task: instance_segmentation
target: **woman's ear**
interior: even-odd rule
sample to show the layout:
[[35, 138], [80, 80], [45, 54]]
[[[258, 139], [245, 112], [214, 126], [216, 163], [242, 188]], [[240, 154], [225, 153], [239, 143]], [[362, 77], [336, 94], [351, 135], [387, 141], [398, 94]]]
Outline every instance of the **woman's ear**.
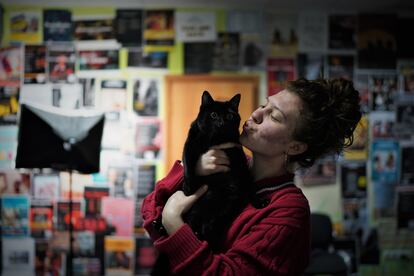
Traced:
[[297, 155], [302, 153], [306, 151], [308, 147], [306, 143], [296, 141], [292, 141], [288, 148], [287, 154], [290, 155]]

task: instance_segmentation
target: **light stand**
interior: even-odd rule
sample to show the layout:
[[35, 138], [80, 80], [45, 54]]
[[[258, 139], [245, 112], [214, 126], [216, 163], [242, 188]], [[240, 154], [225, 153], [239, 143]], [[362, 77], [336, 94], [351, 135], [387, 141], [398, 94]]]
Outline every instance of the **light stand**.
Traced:
[[16, 168], [51, 168], [60, 171], [69, 171], [69, 247], [67, 267], [67, 275], [72, 275], [73, 243], [73, 234], [72, 211], [73, 207], [72, 196], [72, 174], [74, 170], [79, 172], [88, 174], [92, 173], [99, 172], [99, 167], [101, 144], [104, 121], [104, 113], [92, 110], [65, 110], [60, 108], [30, 104], [21, 104], [19, 119], [19, 123], [18, 144], [16, 158]]

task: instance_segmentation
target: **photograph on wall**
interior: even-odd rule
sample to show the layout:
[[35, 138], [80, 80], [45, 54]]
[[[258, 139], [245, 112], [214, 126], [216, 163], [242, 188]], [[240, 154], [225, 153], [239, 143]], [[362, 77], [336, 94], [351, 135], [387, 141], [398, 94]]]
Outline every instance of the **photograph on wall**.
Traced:
[[109, 49], [107, 50], [82, 50], [78, 51], [77, 57], [79, 68], [79, 70], [106, 70], [113, 69], [111, 70], [119, 69], [119, 49]]
[[41, 43], [41, 19], [42, 15], [40, 10], [19, 9], [15, 11], [10, 11], [9, 16], [10, 40], [13, 41], [18, 41], [26, 43]]
[[17, 115], [19, 107], [19, 87], [13, 86], [2, 86], [0, 89], [0, 125], [17, 124]]
[[385, 75], [375, 74], [377, 75], [370, 75], [368, 82], [368, 87], [370, 94], [370, 111], [391, 111], [395, 110], [395, 100], [397, 93], [397, 77], [395, 74]]
[[74, 40], [80, 41], [91, 40], [106, 40], [115, 39], [115, 34], [113, 24], [113, 18], [99, 19], [91, 19], [75, 18], [73, 24], [74, 22]]
[[159, 116], [159, 100], [161, 85], [161, 80], [158, 78], [154, 78], [142, 77], [133, 80], [133, 109], [135, 113], [139, 116]]
[[19, 87], [21, 83], [21, 80], [23, 76], [24, 61], [23, 52], [23, 47], [19, 46], [10, 46], [8, 47], [4, 47], [0, 48], [0, 87], [7, 86]]
[[58, 9], [48, 9], [43, 11], [43, 34], [44, 38], [43, 39], [45, 42], [50, 41], [71, 41], [73, 38], [73, 33], [72, 14], [70, 10]]
[[352, 50], [356, 48], [356, 40], [357, 16], [352, 14], [333, 14], [328, 16], [329, 24], [328, 29], [329, 27], [329, 36], [328, 41], [329, 45], [329, 49], [346, 50]]
[[370, 136], [372, 139], [383, 138], [394, 138], [395, 136], [395, 130], [396, 116], [395, 112], [379, 111], [375, 111], [377, 112], [372, 112], [369, 114], [370, 132]]
[[67, 109], [78, 109], [82, 107], [82, 89], [81, 85], [77, 83], [69, 84], [59, 83], [53, 84], [47, 83], [49, 84], [26, 84], [21, 87], [20, 98], [19, 103], [33, 103], [50, 106], [59, 107]]
[[105, 255], [105, 275], [110, 276], [120, 276], [133, 275], [134, 253], [134, 238], [123, 237], [113, 236], [106, 236], [104, 241]]
[[342, 198], [365, 198], [367, 193], [367, 169], [365, 161], [348, 161], [340, 163], [340, 178], [342, 194]]
[[307, 169], [301, 170], [299, 176], [301, 179], [304, 186], [312, 186], [319, 185], [334, 184], [336, 181], [336, 165], [337, 161], [335, 156], [329, 156], [315, 162], [315, 163], [311, 168]]
[[56, 42], [47, 44], [47, 59], [49, 74], [49, 81], [53, 83], [73, 83], [76, 79], [75, 74], [75, 70], [76, 54], [74, 45], [71, 43]]
[[29, 219], [30, 205], [30, 201], [29, 196], [25, 195], [2, 195], [1, 199], [1, 213], [2, 231], [1, 233], [2, 237], [28, 237], [30, 234], [30, 223]]
[[47, 81], [46, 62], [46, 45], [25, 45], [24, 62], [24, 83], [44, 83]]
[[397, 42], [396, 40], [397, 26], [397, 14], [363, 14], [358, 14], [357, 36], [358, 68], [365, 69], [396, 69]]
[[118, 42], [122, 44], [124, 47], [137, 46], [142, 46], [143, 26], [143, 10], [139, 9], [116, 9], [116, 18], [114, 22], [115, 36]]
[[324, 77], [324, 65], [325, 59], [324, 55], [316, 53], [300, 53], [297, 57], [297, 65], [298, 77], [301, 78], [305, 78], [309, 80], [313, 80]]
[[186, 42], [213, 42], [217, 39], [216, 24], [216, 17], [214, 12], [195, 12], [177, 11], [175, 14], [175, 21], [176, 37], [177, 41]]
[[268, 90], [267, 95], [270, 96], [284, 89], [287, 82], [295, 79], [295, 60], [290, 58], [269, 58], [267, 61], [267, 78]]
[[162, 132], [161, 122], [159, 118], [155, 117], [150, 118], [139, 118], [136, 124], [135, 143], [135, 147], [136, 157], [140, 159], [145, 159], [150, 160], [157, 159], [161, 158]]
[[139, 67], [158, 68], [162, 69], [163, 68], [167, 68], [168, 64], [168, 52], [150, 51], [152, 52], [144, 52], [142, 48], [138, 47], [134, 47], [132, 48], [128, 48], [128, 52], [127, 65], [129, 67]]
[[29, 173], [23, 173], [11, 168], [2, 168], [0, 171], [0, 195], [7, 194], [30, 194], [31, 178]]
[[239, 70], [241, 65], [240, 62], [240, 37], [239, 33], [219, 32], [214, 48], [213, 63], [213, 71], [235, 71]]
[[161, 48], [165, 51], [171, 50], [175, 43], [175, 17], [174, 10], [168, 9], [161, 10], [155, 9], [151, 9], [149, 10], [145, 10], [144, 21], [144, 30], [143, 37], [144, 41], [145, 49], [149, 51], [160, 51]]
[[354, 56], [348, 55], [334, 55], [330, 54], [332, 55], [328, 55], [327, 59], [328, 63], [328, 74], [329, 78], [342, 78], [353, 81], [354, 75]]

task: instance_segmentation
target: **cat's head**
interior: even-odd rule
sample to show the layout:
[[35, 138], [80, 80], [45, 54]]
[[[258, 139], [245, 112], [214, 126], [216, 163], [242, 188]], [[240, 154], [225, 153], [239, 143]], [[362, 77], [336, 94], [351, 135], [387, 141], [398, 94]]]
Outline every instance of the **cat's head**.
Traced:
[[239, 134], [238, 130], [240, 122], [240, 116], [238, 112], [238, 108], [241, 96], [237, 94], [228, 101], [215, 101], [209, 93], [208, 91], [204, 91], [202, 97], [202, 101], [199, 114], [197, 118], [197, 122], [200, 129], [210, 135], [218, 135], [228, 139], [229, 139], [231, 135], [231, 139], [236, 138], [235, 136]]

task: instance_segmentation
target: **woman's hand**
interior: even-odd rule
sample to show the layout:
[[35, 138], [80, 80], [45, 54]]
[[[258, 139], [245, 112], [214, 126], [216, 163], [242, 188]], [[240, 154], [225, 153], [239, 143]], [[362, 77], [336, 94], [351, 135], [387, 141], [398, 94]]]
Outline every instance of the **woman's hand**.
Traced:
[[226, 154], [222, 149], [225, 149], [237, 146], [241, 146], [234, 143], [226, 143], [211, 147], [206, 153], [202, 154], [197, 162], [196, 167], [196, 175], [203, 176], [212, 174], [220, 172], [225, 172], [230, 170], [229, 166], [230, 164], [229, 160]]
[[195, 193], [189, 196], [185, 196], [185, 194], [181, 190], [174, 193], [167, 201], [164, 207], [162, 214], [162, 223], [168, 234], [170, 235], [176, 232], [184, 223], [182, 217], [192, 206], [208, 189], [207, 185], [204, 185], [198, 189]]

